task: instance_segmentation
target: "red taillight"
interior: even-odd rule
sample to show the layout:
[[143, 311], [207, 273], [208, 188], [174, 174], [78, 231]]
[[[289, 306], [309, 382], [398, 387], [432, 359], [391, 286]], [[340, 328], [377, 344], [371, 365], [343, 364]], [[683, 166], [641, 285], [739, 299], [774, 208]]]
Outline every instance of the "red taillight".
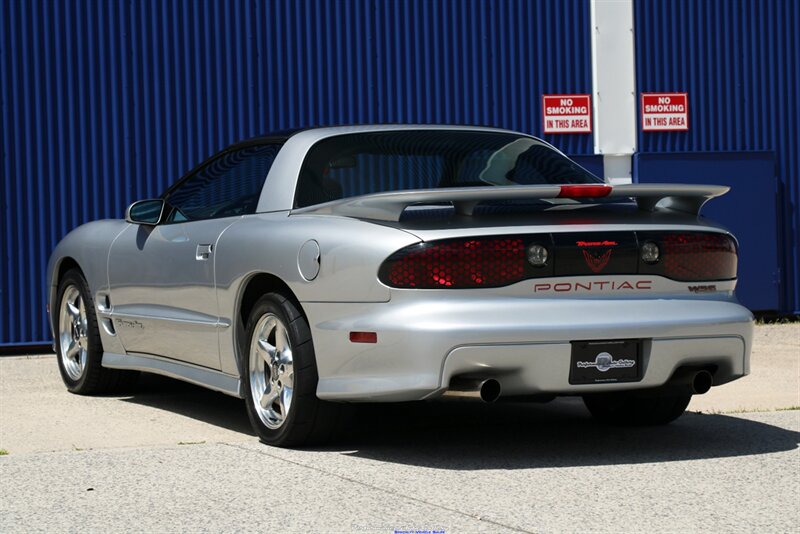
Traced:
[[564, 185], [560, 186], [559, 198], [596, 198], [608, 196], [612, 190], [612, 186], [605, 184], [577, 184], [575, 185]]
[[380, 277], [388, 286], [413, 289], [497, 287], [520, 281], [525, 277], [525, 247], [522, 239], [508, 238], [471, 238], [434, 243], [415, 245], [400, 251], [387, 260], [381, 270]]
[[735, 242], [728, 236], [724, 234], [704, 233], [682, 233], [678, 234], [666, 234], [661, 238], [662, 244], [662, 252], [663, 272], [666, 277], [680, 281], [724, 280], [736, 278], [737, 270], [737, 254]]

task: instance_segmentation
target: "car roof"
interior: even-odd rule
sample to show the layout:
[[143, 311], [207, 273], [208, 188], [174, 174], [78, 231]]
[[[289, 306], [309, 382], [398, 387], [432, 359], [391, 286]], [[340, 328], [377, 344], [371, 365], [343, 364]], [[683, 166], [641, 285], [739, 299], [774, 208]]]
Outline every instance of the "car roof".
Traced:
[[452, 129], [461, 128], [465, 130], [486, 131], [493, 131], [529, 135], [519, 132], [490, 126], [461, 124], [421, 124], [399, 123], [375, 123], [371, 124], [356, 124], [322, 125], [310, 126], [278, 130], [261, 135], [239, 141], [227, 147], [226, 151], [259, 143], [281, 143], [301, 132], [315, 130], [324, 131], [328, 134], [365, 132], [379, 130], [388, 130], [429, 129], [433, 130], [444, 128]]
[[[297, 180], [307, 153], [314, 144], [321, 140], [335, 136], [363, 133], [393, 132], [418, 130], [441, 131], [456, 131], [493, 132], [532, 137], [524, 133], [489, 127], [461, 125], [429, 124], [364, 124], [360, 125], [306, 128], [297, 131], [284, 140], [284, 144], [274, 160], [257, 207], [257, 212], [275, 212], [293, 209]], [[552, 146], [540, 139], [534, 138], [548, 146]]]
[[[162, 194], [162, 198], [166, 198], [169, 194], [189, 177], [210, 161], [222, 154], [261, 144], [284, 144], [293, 137], [304, 149], [295, 152], [296, 157], [305, 153], [306, 149], [317, 140], [337, 135], [368, 132], [414, 130], [426, 129], [431, 130], [457, 130], [490, 131], [516, 134], [521, 135], [529, 135], [519, 132], [492, 127], [469, 125], [435, 124], [378, 123], [372, 124], [339, 125], [321, 126], [312, 126], [279, 130], [239, 141], [232, 144], [216, 152], [199, 163], [185, 174]], [[307, 137], [305, 144], [298, 139], [301, 137]], [[259, 203], [259, 210], [268, 209]], [[294, 184], [285, 184], [289, 187], [294, 191]], [[290, 173], [286, 176], [297, 175]]]

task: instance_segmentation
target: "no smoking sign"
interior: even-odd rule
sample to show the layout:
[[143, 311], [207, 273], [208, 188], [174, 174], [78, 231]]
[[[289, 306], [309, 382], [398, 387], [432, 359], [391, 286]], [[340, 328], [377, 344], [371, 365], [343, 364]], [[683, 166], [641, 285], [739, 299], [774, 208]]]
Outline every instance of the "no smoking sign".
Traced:
[[544, 134], [591, 133], [591, 99], [589, 94], [573, 94], [569, 95], [543, 95], [543, 110]]
[[688, 102], [688, 93], [641, 93], [642, 127], [642, 131], [685, 131], [689, 129]]

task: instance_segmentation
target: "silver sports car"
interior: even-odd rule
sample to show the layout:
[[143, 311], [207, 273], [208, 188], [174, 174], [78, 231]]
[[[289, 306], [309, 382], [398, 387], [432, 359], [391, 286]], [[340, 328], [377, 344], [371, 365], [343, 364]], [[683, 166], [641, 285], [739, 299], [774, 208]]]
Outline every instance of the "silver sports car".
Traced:
[[692, 396], [748, 374], [753, 315], [736, 301], [737, 241], [724, 229], [698, 216], [702, 204], [728, 190], [721, 186], [608, 185], [538, 138], [510, 131], [479, 127], [381, 125], [306, 129], [248, 140], [223, 150], [189, 172], [159, 198], [132, 203], [123, 220], [96, 221], [73, 230], [56, 248], [48, 265], [49, 309], [60, 371], [68, 390], [80, 394], [107, 393], [131, 386], [139, 371], [161, 373], [244, 399], [254, 429], [265, 443], [290, 447], [328, 438], [341, 411], [351, 402], [432, 400], [447, 396], [541, 400], [563, 395], [580, 395], [593, 416], [613, 424], [664, 424], [682, 415]]

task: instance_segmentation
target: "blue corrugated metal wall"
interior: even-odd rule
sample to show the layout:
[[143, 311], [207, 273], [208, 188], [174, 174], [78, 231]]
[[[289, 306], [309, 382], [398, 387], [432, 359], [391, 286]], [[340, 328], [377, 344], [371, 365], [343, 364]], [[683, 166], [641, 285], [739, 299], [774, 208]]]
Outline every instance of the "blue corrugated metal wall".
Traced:
[[[637, 89], [642, 92], [689, 92], [690, 128], [688, 132], [654, 133], [639, 133], [638, 145], [641, 152], [690, 152], [775, 151], [780, 185], [777, 217], [782, 234], [777, 237], [783, 251], [782, 262], [783, 312], [800, 310], [800, 177], [800, 36], [800, 2], [784, 0], [648, 0], [635, 3]], [[772, 239], [771, 235], [762, 235], [761, 239]], [[772, 217], [773, 213], [763, 213], [763, 217]]]
[[[321, 1], [233, 2], [100, 0], [94, 1], [0, 0], [0, 127], [3, 243], [0, 267], [0, 345], [43, 343], [49, 338], [44, 319], [44, 268], [51, 249], [66, 232], [87, 220], [121, 216], [126, 205], [136, 199], [154, 196], [197, 162], [231, 142], [273, 130], [305, 125], [368, 122], [439, 122], [495, 125], [540, 134], [541, 93], [592, 93], [588, 0], [517, 1]], [[592, 153], [592, 135], [548, 136], [567, 153], [578, 155]]]

